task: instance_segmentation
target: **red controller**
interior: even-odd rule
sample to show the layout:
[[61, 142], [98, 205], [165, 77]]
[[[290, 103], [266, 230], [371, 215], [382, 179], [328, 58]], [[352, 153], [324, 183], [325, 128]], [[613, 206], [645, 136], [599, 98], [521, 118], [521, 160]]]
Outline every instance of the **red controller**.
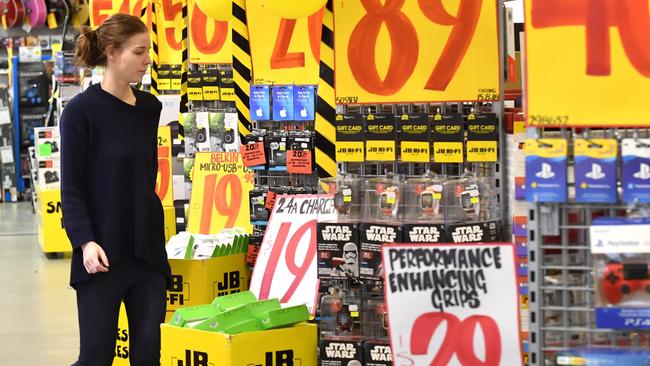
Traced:
[[606, 265], [601, 281], [604, 297], [611, 304], [617, 304], [622, 300], [623, 296], [639, 290], [643, 290], [650, 295], [650, 273], [648, 264], [633, 264], [611, 263]]

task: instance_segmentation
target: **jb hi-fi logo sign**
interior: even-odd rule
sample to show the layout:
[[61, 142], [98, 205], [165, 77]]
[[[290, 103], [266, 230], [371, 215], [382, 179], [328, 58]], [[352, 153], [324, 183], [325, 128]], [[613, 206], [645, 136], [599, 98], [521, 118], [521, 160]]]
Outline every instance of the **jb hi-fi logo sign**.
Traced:
[[189, 283], [183, 283], [183, 275], [172, 275], [172, 282], [167, 295], [167, 301], [169, 305], [184, 305], [185, 301], [189, 301], [190, 298], [189, 293]]
[[204, 352], [197, 351], [191, 350], [185, 350], [185, 354], [183, 359], [179, 359], [175, 357], [172, 358], [172, 362], [171, 366], [214, 366], [215, 364], [209, 361], [209, 357], [208, 353]]
[[240, 271], [234, 271], [230, 272], [223, 272], [223, 279], [219, 281], [213, 283], [213, 290], [216, 296], [222, 296], [226, 295], [240, 292], [241, 290], [242, 279]]
[[294, 358], [294, 351], [289, 349], [290, 350], [282, 350], [271, 352], [265, 352], [265, 358], [264, 363], [250, 363], [245, 366], [302, 366], [302, 360]]

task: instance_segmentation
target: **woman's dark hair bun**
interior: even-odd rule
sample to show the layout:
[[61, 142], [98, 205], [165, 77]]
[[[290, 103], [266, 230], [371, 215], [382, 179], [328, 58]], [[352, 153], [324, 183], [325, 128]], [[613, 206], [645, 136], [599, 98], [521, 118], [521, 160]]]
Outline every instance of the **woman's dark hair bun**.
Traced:
[[106, 57], [103, 51], [99, 48], [97, 30], [93, 30], [91, 27], [83, 26], [76, 41], [75, 52], [75, 61], [78, 66], [93, 67], [105, 64]]

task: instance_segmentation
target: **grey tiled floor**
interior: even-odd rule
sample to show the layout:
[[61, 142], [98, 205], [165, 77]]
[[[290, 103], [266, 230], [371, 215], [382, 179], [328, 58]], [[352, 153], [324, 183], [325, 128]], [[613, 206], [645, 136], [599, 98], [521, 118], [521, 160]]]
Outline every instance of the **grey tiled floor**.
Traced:
[[0, 364], [13, 366], [42, 365], [54, 366], [69, 365], [75, 360], [78, 350], [78, 334], [75, 295], [73, 290], [68, 286], [69, 266], [69, 259], [47, 259], [41, 251], [37, 241], [35, 219], [29, 203], [0, 203]]

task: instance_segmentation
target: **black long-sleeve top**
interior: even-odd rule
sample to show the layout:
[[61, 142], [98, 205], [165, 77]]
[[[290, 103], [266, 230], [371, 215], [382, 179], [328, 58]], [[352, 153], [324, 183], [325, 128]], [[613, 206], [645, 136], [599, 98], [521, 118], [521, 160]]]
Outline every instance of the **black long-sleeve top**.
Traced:
[[61, 133], [61, 181], [63, 224], [73, 247], [70, 283], [73, 287], [78, 283], [103, 274], [90, 275], [84, 268], [81, 245], [89, 241], [96, 241], [104, 250], [111, 266], [126, 258], [135, 257], [143, 259], [149, 266], [165, 275], [169, 281], [171, 274], [165, 250], [163, 207], [155, 191], [157, 171], [157, 131], [162, 105], [152, 94], [133, 89], [136, 99], [135, 107], [103, 90], [99, 84], [95, 84], [68, 102], [63, 111], [60, 125]]

